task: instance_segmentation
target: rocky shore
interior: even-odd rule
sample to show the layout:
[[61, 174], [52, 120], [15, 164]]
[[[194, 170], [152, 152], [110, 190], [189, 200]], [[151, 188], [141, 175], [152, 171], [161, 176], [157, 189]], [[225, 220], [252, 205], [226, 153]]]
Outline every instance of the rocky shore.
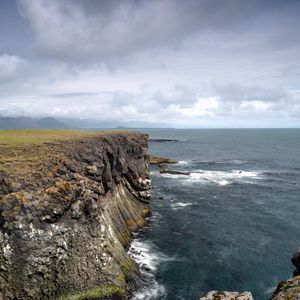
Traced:
[[[285, 281], [280, 282], [277, 287], [270, 299], [271, 300], [299, 300], [300, 298], [300, 246], [294, 254], [291, 259], [292, 263], [296, 268], [293, 274], [293, 277]], [[200, 298], [199, 300], [254, 300], [251, 292], [239, 292], [217, 291], [211, 291], [205, 296]]]
[[291, 259], [292, 264], [296, 267], [296, 268], [293, 274], [293, 277], [285, 281], [280, 282], [272, 296], [271, 300], [296, 300], [300, 299], [300, 275], [299, 277], [300, 271], [300, 246], [296, 251]]
[[37, 144], [1, 145], [0, 174], [0, 299], [128, 299], [139, 286], [139, 271], [137, 266], [127, 253], [126, 248], [133, 237], [132, 233], [142, 227], [149, 212], [150, 184], [148, 146], [148, 135], [136, 133], [113, 133], [99, 136], [96, 135]]

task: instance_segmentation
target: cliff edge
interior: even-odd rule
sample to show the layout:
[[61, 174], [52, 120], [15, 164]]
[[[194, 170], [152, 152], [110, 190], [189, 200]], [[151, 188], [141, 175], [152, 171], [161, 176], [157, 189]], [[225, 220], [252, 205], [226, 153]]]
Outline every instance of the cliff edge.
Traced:
[[148, 146], [148, 136], [140, 133], [112, 133], [106, 134], [80, 135], [70, 138], [32, 143], [0, 144], [0, 299], [128, 299], [139, 284], [137, 264], [128, 256], [125, 248], [132, 239], [132, 232], [142, 227], [149, 212], [150, 184]]

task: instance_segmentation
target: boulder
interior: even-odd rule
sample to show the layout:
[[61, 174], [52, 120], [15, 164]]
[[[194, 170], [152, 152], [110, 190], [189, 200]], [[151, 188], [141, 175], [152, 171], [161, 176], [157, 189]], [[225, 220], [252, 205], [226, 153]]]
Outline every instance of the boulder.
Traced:
[[246, 291], [244, 292], [237, 292], [219, 291], [211, 291], [205, 296], [200, 298], [199, 300], [253, 300], [253, 297], [251, 293]]

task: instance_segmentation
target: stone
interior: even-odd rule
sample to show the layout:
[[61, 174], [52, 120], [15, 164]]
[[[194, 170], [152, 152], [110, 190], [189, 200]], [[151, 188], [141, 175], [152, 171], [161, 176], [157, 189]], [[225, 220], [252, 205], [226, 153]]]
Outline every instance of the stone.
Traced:
[[165, 166], [165, 164], [161, 164], [157, 167], [159, 167], [159, 172], [162, 174], [166, 174], [181, 175], [185, 175], [187, 176], [191, 174], [191, 172], [175, 170], [170, 169]]
[[244, 292], [237, 292], [219, 291], [211, 291], [205, 296], [200, 298], [199, 300], [253, 300], [253, 297], [251, 293], [246, 291]]
[[297, 273], [298, 274], [300, 274], [300, 247], [298, 247], [298, 248], [293, 255], [291, 259], [292, 264], [296, 267]]
[[[56, 299], [62, 297], [69, 300], [68, 295], [88, 295], [83, 299], [89, 299], [88, 294], [99, 295], [98, 299], [129, 299], [141, 283], [138, 266], [127, 253], [126, 248], [133, 238], [132, 232], [139, 230], [145, 223], [145, 219], [149, 213], [150, 181], [148, 145], [148, 136], [140, 133], [111, 133], [98, 136], [70, 139], [53, 143], [42, 144], [37, 147], [30, 145], [17, 147], [13, 150], [28, 159], [16, 162], [17, 168], [6, 169], [10, 172], [0, 172], [0, 199], [1, 203], [0, 226], [0, 299], [27, 299]], [[0, 145], [0, 152], [9, 158], [6, 148]], [[15, 156], [8, 161], [12, 165]], [[6, 161], [0, 161], [5, 168]], [[108, 298], [99, 297], [104, 293]], [[9, 189], [13, 181], [13, 189]], [[37, 159], [33, 165], [32, 159]]]
[[178, 161], [170, 158], [159, 157], [155, 156], [150, 156], [150, 164], [154, 165], [165, 164], [174, 164], [178, 163]]
[[280, 282], [272, 296], [271, 300], [300, 300], [300, 276], [297, 276], [292, 278], [285, 281]]

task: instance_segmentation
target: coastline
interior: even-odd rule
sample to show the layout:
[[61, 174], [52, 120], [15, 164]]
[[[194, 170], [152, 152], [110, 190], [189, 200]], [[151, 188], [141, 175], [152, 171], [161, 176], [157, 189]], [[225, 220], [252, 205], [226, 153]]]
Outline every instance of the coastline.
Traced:
[[125, 249], [133, 239], [132, 233], [143, 227], [145, 223], [145, 219], [149, 214], [150, 180], [149, 174], [148, 137], [142, 133], [110, 133], [59, 140], [55, 140], [50, 143], [7, 145], [2, 146], [0, 186], [1, 206], [0, 259], [0, 294], [3, 299], [38, 299], [42, 298], [61, 299], [128, 299], [140, 285], [140, 279], [138, 266], [127, 253]]

